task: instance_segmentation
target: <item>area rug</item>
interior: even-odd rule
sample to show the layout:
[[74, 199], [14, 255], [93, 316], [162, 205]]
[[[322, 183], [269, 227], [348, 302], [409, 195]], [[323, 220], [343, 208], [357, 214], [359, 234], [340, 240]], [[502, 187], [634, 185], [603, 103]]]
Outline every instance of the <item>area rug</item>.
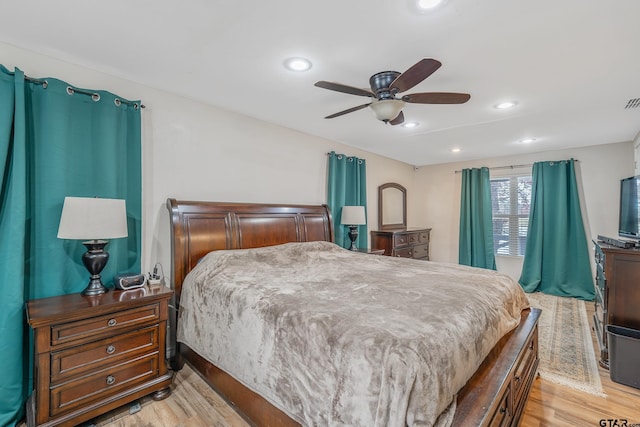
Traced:
[[527, 294], [532, 307], [541, 308], [542, 312], [539, 322], [539, 352], [540, 356], [539, 373], [541, 377], [547, 380], [600, 396], [604, 396], [592, 342], [592, 338], [584, 301], [573, 298], [559, 297], [536, 292]]

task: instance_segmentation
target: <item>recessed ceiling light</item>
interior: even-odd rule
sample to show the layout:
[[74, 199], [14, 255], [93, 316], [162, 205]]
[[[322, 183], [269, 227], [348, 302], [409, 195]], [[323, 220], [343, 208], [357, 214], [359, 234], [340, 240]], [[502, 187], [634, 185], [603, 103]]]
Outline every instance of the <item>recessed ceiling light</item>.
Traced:
[[506, 101], [495, 105], [494, 108], [499, 109], [508, 109], [516, 106], [517, 104], [517, 102], [513, 101]]
[[536, 141], [536, 138], [524, 138], [519, 141], [519, 143], [526, 144], [531, 143]]
[[443, 0], [417, 0], [416, 4], [417, 4], [418, 9], [423, 10], [430, 10], [438, 6], [442, 3], [443, 3]]
[[402, 127], [407, 128], [414, 128], [420, 125], [416, 122], [406, 122], [402, 124]]
[[302, 71], [306, 71], [310, 69], [312, 65], [308, 59], [299, 57], [293, 57], [285, 60], [284, 65], [288, 70], [301, 72]]
[[461, 149], [459, 148], [452, 148], [450, 151], [453, 153], [457, 153], [461, 151]]

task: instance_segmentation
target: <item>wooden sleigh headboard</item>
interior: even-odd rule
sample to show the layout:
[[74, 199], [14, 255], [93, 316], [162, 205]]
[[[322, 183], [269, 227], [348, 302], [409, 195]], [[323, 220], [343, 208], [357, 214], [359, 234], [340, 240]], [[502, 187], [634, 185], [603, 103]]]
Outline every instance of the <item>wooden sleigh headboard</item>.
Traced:
[[334, 240], [331, 213], [326, 205], [291, 205], [269, 204], [228, 203], [220, 202], [183, 201], [169, 198], [166, 203], [171, 215], [172, 281], [179, 302], [183, 280], [188, 273], [204, 255], [215, 250], [256, 248], [293, 242], [330, 241]]

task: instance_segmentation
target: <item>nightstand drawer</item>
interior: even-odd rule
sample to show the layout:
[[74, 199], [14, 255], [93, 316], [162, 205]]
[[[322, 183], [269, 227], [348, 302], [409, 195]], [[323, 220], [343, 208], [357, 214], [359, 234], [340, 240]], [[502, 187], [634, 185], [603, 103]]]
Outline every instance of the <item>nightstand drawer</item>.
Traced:
[[106, 365], [111, 365], [123, 358], [130, 358], [153, 351], [158, 349], [158, 329], [155, 325], [147, 328], [97, 341], [93, 343], [71, 348], [51, 354], [51, 382], [57, 382], [90, 371], [94, 371]]
[[51, 388], [50, 399], [50, 416], [56, 416], [90, 402], [96, 401], [102, 398], [112, 396], [120, 390], [130, 389], [139, 383], [143, 383], [158, 374], [158, 368], [159, 352], [152, 354], [111, 367], [91, 375]]
[[54, 346], [69, 342], [88, 338], [93, 339], [111, 335], [120, 330], [133, 327], [140, 326], [147, 323], [157, 323], [160, 318], [160, 312], [158, 303], [122, 311], [79, 321], [62, 324], [53, 325], [51, 328], [51, 345]]
[[423, 232], [419, 232], [418, 235], [418, 243], [422, 244], [426, 243], [427, 245], [429, 242], [430, 233], [427, 231]]

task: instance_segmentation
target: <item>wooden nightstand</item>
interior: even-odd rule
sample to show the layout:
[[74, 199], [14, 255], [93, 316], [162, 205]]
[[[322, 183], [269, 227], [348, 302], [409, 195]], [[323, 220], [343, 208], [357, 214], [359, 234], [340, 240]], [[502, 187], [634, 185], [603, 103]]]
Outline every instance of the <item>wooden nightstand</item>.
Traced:
[[27, 303], [27, 319], [34, 332], [34, 391], [27, 405], [27, 426], [73, 426], [151, 393], [157, 401], [169, 396], [172, 374], [167, 368], [165, 352], [169, 300], [174, 293], [170, 288], [143, 288], [126, 291], [110, 291], [105, 294], [92, 297], [75, 294], [32, 300]]

